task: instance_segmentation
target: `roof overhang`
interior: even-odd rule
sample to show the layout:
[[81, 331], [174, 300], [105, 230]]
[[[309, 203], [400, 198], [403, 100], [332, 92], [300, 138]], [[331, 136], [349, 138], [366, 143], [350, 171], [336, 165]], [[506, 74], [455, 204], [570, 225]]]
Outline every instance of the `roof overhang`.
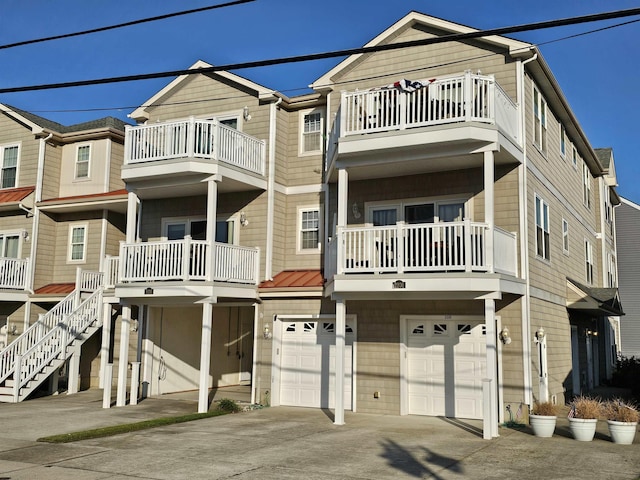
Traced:
[[20, 114], [5, 105], [0, 103], [0, 111], [15, 119], [17, 121], [28, 127], [34, 134], [38, 134], [44, 131], [42, 127], [36, 124]]
[[571, 279], [567, 278], [567, 309], [578, 311], [595, 316], [620, 316], [624, 315], [620, 301], [618, 290], [617, 288], [593, 288], [585, 286]]
[[43, 201], [38, 204], [39, 209], [45, 212], [56, 213], [76, 212], [80, 211], [103, 210], [108, 210], [120, 213], [126, 213], [128, 197], [128, 192], [123, 190], [101, 194], [69, 197], [61, 198]]

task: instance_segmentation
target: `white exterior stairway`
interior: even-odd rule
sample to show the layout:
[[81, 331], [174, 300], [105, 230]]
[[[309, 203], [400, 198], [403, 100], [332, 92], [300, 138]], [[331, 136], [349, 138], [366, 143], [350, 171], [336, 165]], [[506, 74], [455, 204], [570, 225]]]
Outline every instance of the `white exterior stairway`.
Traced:
[[[95, 333], [102, 325], [102, 308], [103, 274], [99, 272], [91, 272], [78, 270], [75, 289], [53, 308], [27, 329], [13, 342], [0, 352], [0, 402], [16, 403], [25, 399], [53, 373], [64, 365], [66, 361], [73, 357], [75, 365], [79, 365], [80, 350], [83, 343]], [[71, 386], [78, 383], [70, 379], [69, 394], [78, 387]]]

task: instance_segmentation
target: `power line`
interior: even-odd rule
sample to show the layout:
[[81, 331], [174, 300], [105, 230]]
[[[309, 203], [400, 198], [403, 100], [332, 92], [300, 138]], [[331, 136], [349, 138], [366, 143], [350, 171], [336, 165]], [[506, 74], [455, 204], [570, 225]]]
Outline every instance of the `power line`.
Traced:
[[401, 49], [455, 41], [459, 41], [491, 36], [551, 28], [640, 15], [640, 8], [636, 8], [568, 18], [553, 20], [465, 33], [453, 34], [391, 44], [354, 48], [320, 53], [278, 58], [193, 69], [186, 69], [97, 79], [5, 88], [0, 89], [0, 94], [75, 87], [172, 77], [187, 75], [213, 73], [219, 71], [225, 71], [302, 62], [354, 55]]
[[115, 25], [100, 27], [88, 30], [29, 40], [12, 43], [10, 44], [0, 45], [0, 50], [38, 43], [67, 38], [91, 34], [150, 22], [206, 11], [216, 9], [252, 2], [256, 0], [235, 0], [226, 3], [177, 12], [151, 17], [131, 21]]

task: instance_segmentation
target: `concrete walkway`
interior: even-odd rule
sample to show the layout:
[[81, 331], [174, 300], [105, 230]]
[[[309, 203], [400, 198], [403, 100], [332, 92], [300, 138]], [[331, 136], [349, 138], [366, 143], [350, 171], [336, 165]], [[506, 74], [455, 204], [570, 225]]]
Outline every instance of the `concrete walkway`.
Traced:
[[39, 479], [246, 479], [381, 479], [385, 478], [478, 479], [640, 479], [640, 434], [632, 446], [619, 446], [610, 442], [605, 422], [600, 422], [594, 442], [584, 443], [570, 439], [567, 419], [560, 419], [553, 439], [538, 439], [527, 430], [500, 429], [500, 439], [482, 440], [480, 421], [465, 421], [428, 417], [404, 417], [346, 413], [346, 425], [337, 427], [332, 424], [331, 413], [313, 409], [275, 407], [105, 438], [60, 445], [37, 443], [36, 439], [42, 436], [172, 415], [195, 412], [196, 403], [191, 399], [160, 398], [147, 399], [136, 406], [101, 409], [101, 391], [88, 391], [76, 395], [41, 398], [14, 405], [0, 404], [0, 480]]

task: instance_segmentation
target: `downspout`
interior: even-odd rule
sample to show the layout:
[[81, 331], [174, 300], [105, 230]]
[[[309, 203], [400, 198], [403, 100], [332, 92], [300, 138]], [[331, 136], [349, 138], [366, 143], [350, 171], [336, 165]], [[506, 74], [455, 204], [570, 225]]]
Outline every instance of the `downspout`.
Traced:
[[44, 170], [46, 143], [52, 138], [53, 133], [50, 133], [47, 136], [40, 139], [37, 168], [37, 174], [34, 206], [32, 210], [33, 216], [33, 221], [31, 238], [30, 261], [30, 275], [28, 288], [32, 292], [35, 276], [35, 272], [37, 245], [39, 231], [40, 215], [40, 211], [37, 205], [42, 201], [43, 182], [44, 176]]
[[276, 102], [270, 104], [269, 129], [268, 175], [267, 198], [267, 222], [266, 241], [265, 264], [265, 280], [272, 280], [273, 270], [273, 243], [274, 221], [275, 185], [275, 151], [276, 129], [276, 110], [282, 101], [282, 96]]
[[517, 76], [518, 102], [520, 106], [520, 137], [523, 149], [523, 164], [519, 169], [519, 184], [520, 196], [519, 200], [520, 236], [521, 277], [525, 280], [526, 292], [521, 306], [522, 328], [523, 366], [524, 399], [529, 405], [533, 405], [533, 381], [531, 367], [531, 327], [530, 314], [531, 310], [530, 299], [530, 284], [528, 254], [529, 250], [528, 235], [527, 175], [527, 153], [525, 105], [524, 84], [525, 64], [537, 60], [538, 56], [536, 52], [531, 58], [524, 61], [518, 61], [517, 65], [518, 71]]

